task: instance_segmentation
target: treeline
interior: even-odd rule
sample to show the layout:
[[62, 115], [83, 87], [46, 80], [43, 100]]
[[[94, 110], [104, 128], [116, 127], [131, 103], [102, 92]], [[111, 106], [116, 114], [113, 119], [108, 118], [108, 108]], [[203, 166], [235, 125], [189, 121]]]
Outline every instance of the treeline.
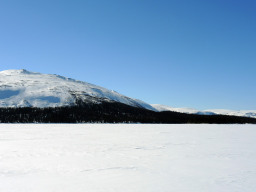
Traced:
[[0, 122], [3, 123], [96, 123], [164, 123], [171, 123], [175, 124], [182, 123], [210, 123], [223, 124], [240, 123], [238, 124], [251, 123], [256, 124], [256, 119], [252, 118], [232, 116], [222, 115], [204, 115], [188, 114], [168, 111], [164, 112], [156, 112], [148, 110], [141, 108], [132, 107], [121, 103], [115, 102], [103, 102], [100, 104], [80, 104], [76, 106], [63, 107], [49, 108], [0, 108]]

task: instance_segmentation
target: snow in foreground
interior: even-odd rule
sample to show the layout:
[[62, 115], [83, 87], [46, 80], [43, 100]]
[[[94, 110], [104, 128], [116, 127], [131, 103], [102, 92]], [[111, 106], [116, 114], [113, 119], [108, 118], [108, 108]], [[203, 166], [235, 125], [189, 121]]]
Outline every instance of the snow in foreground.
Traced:
[[141, 192], [217, 192], [254, 192], [256, 188], [256, 125], [110, 125], [82, 124], [78, 125], [68, 124], [61, 125], [49, 124], [31, 124], [27, 125], [15, 124], [10, 125], [0, 124], [0, 191], [7, 192], [26, 192], [30, 191], [41, 192]]

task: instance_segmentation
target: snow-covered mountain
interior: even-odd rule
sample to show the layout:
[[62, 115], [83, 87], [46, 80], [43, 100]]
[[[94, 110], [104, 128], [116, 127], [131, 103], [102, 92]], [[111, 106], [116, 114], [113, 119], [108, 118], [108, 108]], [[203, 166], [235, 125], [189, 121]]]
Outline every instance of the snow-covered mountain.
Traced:
[[21, 70], [8, 70], [0, 72], [0, 107], [41, 107], [39, 108], [47, 107], [68, 106], [76, 104], [77, 100], [87, 103], [91, 102], [95, 103], [99, 103], [103, 101], [113, 102], [114, 101], [126, 104], [131, 106], [144, 108], [151, 110], [155, 110], [152, 106], [142, 101], [135, 99], [130, 98], [113, 91], [88, 83], [57, 75], [45, 74], [38, 73], [32, 72], [23, 69]]
[[224, 115], [244, 116], [245, 117], [252, 117], [256, 118], [256, 110], [237, 110], [239, 111], [234, 110], [218, 109], [200, 110], [202, 111], [191, 108], [176, 108], [164, 105], [156, 104], [155, 104], [150, 105], [156, 109], [156, 110], [160, 112], [161, 111], [171, 111], [184, 113], [193, 114], [210, 115], [215, 115], [219, 114]]
[[0, 72], [0, 107], [39, 107], [41, 108], [48, 107], [71, 106], [77, 104], [77, 102], [88, 103], [101, 103], [102, 101], [111, 102], [120, 102], [134, 107], [138, 107], [156, 111], [172, 111], [184, 113], [195, 114], [213, 115], [217, 114], [241, 116], [252, 117], [256, 117], [256, 110], [243, 110], [237, 111], [231, 110], [217, 109], [205, 110], [201, 111], [190, 108], [175, 108], [163, 105], [155, 104], [151, 105], [139, 100], [130, 98], [108, 89], [88, 83], [53, 74], [46, 74], [31, 72], [23, 69], [21, 70], [8, 70]]

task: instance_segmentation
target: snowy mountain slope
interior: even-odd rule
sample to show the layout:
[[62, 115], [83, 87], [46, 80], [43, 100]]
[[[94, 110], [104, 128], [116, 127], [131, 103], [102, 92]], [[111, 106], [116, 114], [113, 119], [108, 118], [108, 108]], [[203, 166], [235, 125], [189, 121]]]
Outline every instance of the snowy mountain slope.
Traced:
[[160, 112], [163, 111], [173, 111], [177, 112], [184, 113], [194, 114], [199, 112], [198, 110], [190, 108], [174, 108], [169, 106], [158, 104], [152, 104], [151, 106], [155, 108], [156, 110]]
[[212, 110], [208, 110], [206, 111], [210, 111], [216, 114], [229, 115], [239, 116], [252, 117], [256, 118], [256, 110], [239, 110], [237, 111], [233, 110], [217, 109], [210, 109]]
[[57, 75], [45, 74], [30, 72], [26, 70], [22, 69], [23, 70], [8, 70], [0, 72], [0, 107], [50, 107], [65, 106], [74, 105], [78, 99], [84, 102], [89, 102], [98, 103], [102, 100], [111, 102], [115, 101], [136, 107], [140, 107], [152, 110], [156, 110], [152, 106], [142, 101], [135, 99], [130, 98], [113, 91], [88, 83], [72, 79]]
[[240, 111], [222, 109], [212, 109], [204, 110], [200, 111], [192, 108], [176, 108], [164, 105], [156, 104], [155, 104], [150, 105], [156, 109], [156, 110], [160, 112], [161, 111], [172, 111], [184, 113], [193, 114], [210, 115], [217, 115], [215, 114], [226, 115], [241, 116], [248, 117], [252, 117], [256, 118], [256, 110], [238, 110]]

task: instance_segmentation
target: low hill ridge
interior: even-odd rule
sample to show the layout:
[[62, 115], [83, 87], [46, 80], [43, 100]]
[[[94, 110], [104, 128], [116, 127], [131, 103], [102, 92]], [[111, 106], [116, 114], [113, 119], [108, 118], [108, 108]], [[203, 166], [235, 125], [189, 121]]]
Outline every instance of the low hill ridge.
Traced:
[[151, 110], [155, 110], [152, 106], [142, 101], [135, 99], [133, 99], [118, 93], [99, 86], [58, 75], [52, 74], [45, 74], [34, 72], [29, 71], [24, 69], [18, 70], [6, 70], [0, 72], [0, 107], [40, 107], [38, 108], [52, 107], [71, 106], [76, 105], [77, 101], [88, 103], [100, 103], [102, 100], [111, 102], [114, 101], [126, 104], [134, 107], [138, 107], [147, 109]]

